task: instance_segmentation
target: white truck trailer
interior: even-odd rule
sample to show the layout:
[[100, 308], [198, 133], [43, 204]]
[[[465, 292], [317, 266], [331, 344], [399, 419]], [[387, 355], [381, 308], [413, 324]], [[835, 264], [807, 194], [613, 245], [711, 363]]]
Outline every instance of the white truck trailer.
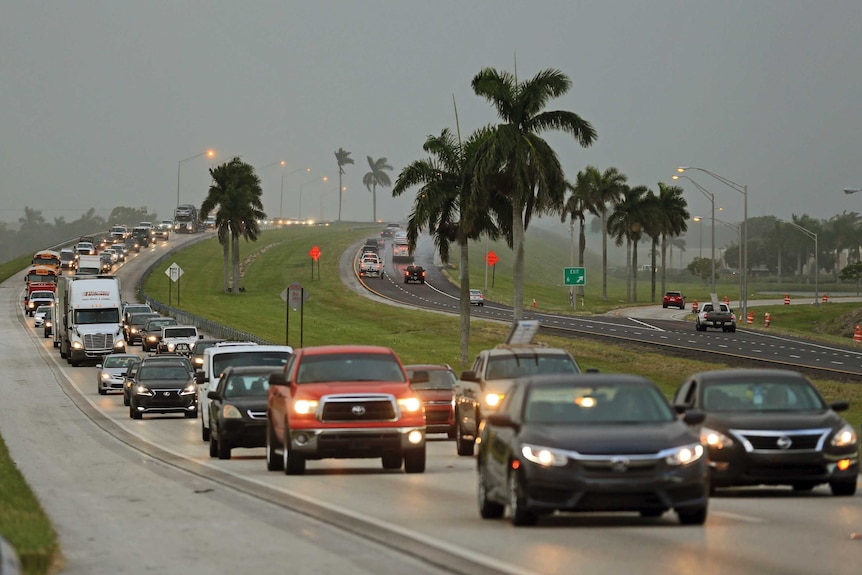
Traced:
[[61, 357], [75, 368], [85, 362], [97, 363], [104, 355], [124, 352], [126, 348], [122, 325], [121, 306], [120, 279], [114, 276], [96, 275], [98, 276], [67, 276], [62, 278], [58, 291], [57, 316], [54, 329], [55, 347], [59, 347]]

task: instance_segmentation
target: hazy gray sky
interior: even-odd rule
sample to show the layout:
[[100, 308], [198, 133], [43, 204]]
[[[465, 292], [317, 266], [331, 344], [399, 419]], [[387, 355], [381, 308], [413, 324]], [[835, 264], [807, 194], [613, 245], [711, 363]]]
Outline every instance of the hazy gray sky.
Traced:
[[[301, 183], [303, 216], [336, 218], [337, 172], [333, 151], [343, 146], [356, 163], [347, 167], [343, 219], [371, 220], [371, 196], [360, 181], [369, 168], [365, 156], [389, 158], [393, 182], [404, 165], [423, 156], [421, 146], [427, 136], [454, 125], [453, 94], [458, 106], [462, 134], [497, 120], [493, 109], [470, 90], [470, 79], [484, 66], [513, 71], [516, 54], [518, 78], [526, 78], [545, 68], [558, 68], [573, 79], [573, 89], [548, 107], [575, 111], [595, 126], [599, 140], [586, 150], [567, 138], [550, 136], [571, 179], [587, 164], [618, 167], [634, 186], [669, 182], [677, 165], [700, 166], [749, 187], [749, 216], [803, 214], [825, 219], [846, 210], [862, 212], [862, 194], [844, 195], [843, 186], [862, 186], [862, 70], [862, 2], [854, 1], [477, 1], [229, 1], [5, 0], [0, 22], [0, 220], [16, 222], [26, 205], [42, 210], [46, 218], [76, 219], [91, 206], [105, 217], [113, 206], [146, 206], [168, 218], [177, 200], [177, 162], [213, 148], [220, 162], [236, 154], [260, 169], [266, 212], [278, 216], [283, 173], [308, 166], [313, 172], [284, 176], [284, 217], [298, 217]], [[182, 163], [180, 200], [200, 204], [207, 191], [209, 159], [201, 157]], [[742, 220], [742, 196], [703, 174], [689, 175], [713, 193], [728, 220]], [[393, 200], [390, 189], [378, 190], [378, 216], [387, 221], [407, 215], [413, 196]], [[685, 186], [692, 213], [707, 213], [709, 202], [691, 184]], [[262, 167], [284, 159], [288, 167]]]

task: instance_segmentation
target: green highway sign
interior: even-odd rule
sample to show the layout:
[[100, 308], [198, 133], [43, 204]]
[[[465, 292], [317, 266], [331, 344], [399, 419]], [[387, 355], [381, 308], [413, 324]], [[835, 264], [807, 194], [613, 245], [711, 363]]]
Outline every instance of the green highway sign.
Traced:
[[577, 286], [575, 285], [584, 286], [586, 283], [586, 275], [584, 267], [573, 267], [569, 268], [564, 268], [564, 285], [569, 286]]

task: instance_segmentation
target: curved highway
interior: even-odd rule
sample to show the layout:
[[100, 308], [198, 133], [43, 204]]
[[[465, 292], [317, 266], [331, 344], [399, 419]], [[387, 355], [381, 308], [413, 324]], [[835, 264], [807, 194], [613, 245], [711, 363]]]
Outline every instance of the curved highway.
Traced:
[[[535, 528], [515, 528], [505, 521], [482, 521], [477, 512], [475, 459], [456, 456], [453, 442], [440, 438], [429, 441], [427, 473], [414, 475], [382, 470], [378, 460], [328, 460], [310, 463], [307, 475], [295, 477], [266, 471], [264, 449], [236, 449], [232, 460], [211, 459], [200, 437], [199, 422], [170, 415], [131, 420], [120, 395], [98, 396], [93, 367], [70, 368], [20, 311], [21, 277], [15, 276], [0, 291], [2, 345], [0, 356], [7, 375], [0, 384], [0, 429], [13, 456], [56, 523], [66, 552], [64, 573], [91, 574], [159, 572], [220, 573], [239, 571], [344, 574], [520, 573], [699, 574], [750, 573], [857, 573], [861, 547], [850, 533], [862, 530], [862, 498], [833, 498], [825, 487], [803, 495], [783, 488], [730, 491], [711, 499], [709, 519], [704, 527], [681, 527], [672, 513], [657, 519], [643, 519], [635, 514], [586, 514], [553, 516]], [[136, 275], [158, 254], [158, 248], [131, 260], [119, 273], [130, 290]]]

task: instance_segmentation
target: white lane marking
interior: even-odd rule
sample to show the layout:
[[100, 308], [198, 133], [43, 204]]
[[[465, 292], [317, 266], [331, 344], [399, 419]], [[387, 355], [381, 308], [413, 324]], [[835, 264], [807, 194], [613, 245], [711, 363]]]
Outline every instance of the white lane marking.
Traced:
[[648, 328], [657, 331], [664, 332], [665, 330], [634, 318], [628, 318], [629, 320]]
[[718, 511], [710, 510], [709, 515], [722, 517], [735, 520], [752, 523], [765, 523], [765, 519], [751, 516], [745, 515], [724, 511]]

